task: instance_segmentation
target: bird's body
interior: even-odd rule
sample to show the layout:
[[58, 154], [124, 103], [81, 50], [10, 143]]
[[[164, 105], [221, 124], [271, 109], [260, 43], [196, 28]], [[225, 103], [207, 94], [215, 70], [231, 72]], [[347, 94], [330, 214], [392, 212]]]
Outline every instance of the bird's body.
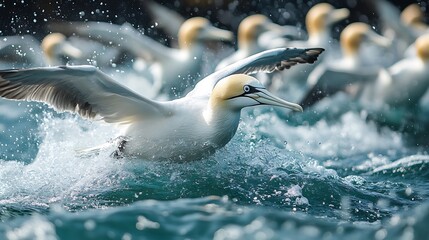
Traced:
[[[222, 147], [229, 142], [234, 135], [238, 126], [240, 116], [239, 111], [229, 111], [222, 109], [214, 109], [207, 103], [207, 99], [200, 99], [199, 98], [184, 98], [165, 103], [163, 107], [173, 110], [162, 118], [156, 118], [147, 120], [140, 123], [137, 122], [128, 127], [125, 134], [130, 139], [138, 139], [138, 141], [131, 141], [127, 142], [124, 154], [131, 154], [136, 155], [145, 159], [176, 159], [178, 160], [199, 158], [205, 154], [213, 153], [217, 149]], [[214, 117], [207, 117], [212, 114]]]
[[210, 75], [198, 83], [193, 90], [184, 97], [176, 100], [163, 102], [148, 99], [122, 86], [100, 71], [90, 66], [57, 67], [22, 70], [12, 70], [0, 71], [0, 96], [11, 99], [20, 100], [29, 100], [46, 102], [61, 111], [73, 111], [86, 118], [99, 118], [105, 122], [118, 124], [122, 125], [121, 135], [124, 139], [117, 148], [119, 153], [128, 156], [135, 156], [145, 159], [191, 160], [200, 158], [225, 145], [234, 135], [238, 126], [241, 109], [248, 106], [265, 105], [279, 106], [299, 111], [303, 111], [299, 105], [287, 102], [270, 94], [259, 81], [252, 77], [245, 74], [261, 71], [273, 71], [277, 69], [281, 70], [300, 63], [313, 63], [324, 49], [316, 48], [314, 49], [276, 49], [258, 54], [242, 60]]
[[412, 56], [416, 54], [412, 45], [416, 39], [424, 34], [429, 32], [429, 28], [427, 24], [424, 23], [425, 16], [423, 11], [418, 4], [412, 4], [408, 6], [401, 12], [391, 2], [384, 0], [375, 1], [377, 11], [384, 29], [384, 35], [392, 40], [394, 46], [391, 48], [390, 59], [392, 59], [391, 65], [405, 56]]
[[364, 103], [373, 105], [379, 108], [383, 106], [388, 106], [392, 108], [416, 109], [420, 100], [426, 92], [429, 86], [429, 33], [420, 37], [416, 41], [414, 51], [416, 52], [415, 56], [403, 59], [390, 67], [386, 71], [379, 75], [378, 79], [373, 84], [369, 84], [365, 88], [360, 97], [360, 100]]
[[367, 58], [361, 50], [361, 45], [366, 42], [385, 47], [389, 45], [390, 41], [372, 31], [370, 26], [364, 23], [357, 22], [349, 25], [342, 31], [340, 38], [341, 48], [343, 53], [343, 57], [338, 59], [334, 62], [330, 62], [319, 64], [310, 74], [307, 80], [308, 90], [300, 102], [303, 106], [308, 107], [325, 97], [332, 95], [339, 91], [343, 91], [348, 90], [352, 95], [357, 94], [361, 86], [377, 79], [381, 66], [367, 63]]
[[416, 58], [401, 61], [389, 68], [389, 73], [391, 77], [391, 82], [385, 81], [383, 82], [381, 87], [385, 89], [381, 94], [384, 103], [393, 106], [415, 106], [428, 89], [429, 85], [429, 62], [424, 62]]
[[424, 34], [428, 33], [429, 29], [429, 27], [425, 22], [425, 14], [419, 4], [415, 3], [413, 3], [406, 7], [401, 13], [400, 17], [402, 22], [406, 24], [410, 29], [414, 36], [418, 37], [423, 35]]

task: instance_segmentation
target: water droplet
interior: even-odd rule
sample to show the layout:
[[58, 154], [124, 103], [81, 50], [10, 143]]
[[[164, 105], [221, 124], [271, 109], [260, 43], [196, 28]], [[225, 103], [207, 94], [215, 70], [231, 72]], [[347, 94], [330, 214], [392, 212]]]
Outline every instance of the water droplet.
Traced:
[[84, 225], [85, 229], [89, 231], [94, 230], [96, 226], [96, 222], [93, 220], [88, 220], [86, 221], [85, 221]]

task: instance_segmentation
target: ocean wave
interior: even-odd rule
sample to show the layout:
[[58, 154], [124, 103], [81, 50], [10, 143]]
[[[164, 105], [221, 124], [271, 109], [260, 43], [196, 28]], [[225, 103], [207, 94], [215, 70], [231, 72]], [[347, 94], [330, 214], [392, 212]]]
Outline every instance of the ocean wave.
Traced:
[[350, 223], [345, 221], [329, 218], [317, 218], [308, 214], [279, 211], [264, 207], [250, 207], [238, 205], [226, 197], [211, 197], [191, 199], [183, 199], [172, 201], [160, 201], [150, 200], [140, 201], [127, 206], [98, 210], [89, 210], [84, 212], [72, 213], [56, 208], [52, 209], [49, 214], [24, 217], [18, 218], [0, 227], [0, 235], [9, 239], [133, 239], [154, 238], [173, 239], [177, 238], [200, 239], [344, 239], [390, 239], [394, 238], [413, 239], [424, 239], [427, 234], [426, 224], [429, 219], [429, 203], [425, 203], [407, 212], [371, 224], [363, 222]]

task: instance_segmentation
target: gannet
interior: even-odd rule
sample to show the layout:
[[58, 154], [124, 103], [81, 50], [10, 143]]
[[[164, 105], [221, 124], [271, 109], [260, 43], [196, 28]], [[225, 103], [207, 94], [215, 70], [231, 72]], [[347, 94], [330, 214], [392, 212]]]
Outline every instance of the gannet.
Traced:
[[239, 25], [238, 29], [237, 44], [238, 49], [234, 53], [220, 61], [216, 67], [216, 70], [222, 69], [230, 64], [267, 49], [259, 43], [259, 38], [262, 33], [269, 31], [276, 32], [280, 34], [283, 30], [282, 26], [273, 23], [270, 19], [265, 16], [261, 14], [256, 14], [247, 17], [242, 20]]
[[[332, 39], [331, 33], [333, 25], [338, 22], [347, 18], [350, 13], [348, 9], [344, 8], [336, 9], [331, 5], [327, 3], [319, 3], [312, 7], [309, 11], [306, 16], [306, 26], [309, 38], [308, 37], [307, 45], [310, 46], [316, 45], [321, 46], [328, 47], [330, 42]], [[292, 43], [297, 43], [296, 41]]]
[[404, 9], [401, 13], [400, 18], [402, 22], [403, 22], [412, 29], [412, 31], [417, 35], [415, 36], [420, 36], [425, 33], [429, 30], [429, 26], [424, 22], [425, 18], [425, 16], [421, 8], [418, 4], [414, 3], [415, 4], [411, 4]]
[[[408, 27], [412, 33], [414, 38], [412, 39], [414, 40], [418, 37], [423, 35], [424, 34], [429, 33], [429, 25], [428, 25], [424, 22], [425, 18], [425, 16], [420, 6], [419, 5], [414, 3], [415, 4], [411, 4], [404, 9], [401, 13], [401, 21], [405, 23]], [[416, 51], [415, 52], [415, 48], [412, 43], [405, 51], [404, 55], [407, 56], [411, 56], [415, 55]]]
[[[305, 23], [308, 34], [308, 39], [305, 41], [285, 41], [283, 47], [294, 46], [305, 48], [314, 47], [318, 46], [327, 49], [332, 49], [333, 38], [331, 32], [334, 24], [348, 17], [350, 13], [347, 8], [336, 9], [331, 5], [327, 3], [319, 3], [312, 7], [306, 15]], [[274, 78], [270, 89], [276, 92], [286, 92], [287, 94], [300, 91], [305, 85], [309, 74], [322, 60], [322, 59], [317, 63], [312, 65], [301, 65], [294, 68], [289, 71], [285, 71], [280, 74], [282, 78]], [[277, 45], [272, 47], [278, 47]], [[283, 81], [287, 81], [287, 84]]]
[[360, 96], [360, 101], [376, 107], [388, 106], [392, 108], [398, 108], [415, 109], [418, 105], [418, 103], [429, 87], [429, 33], [418, 37], [414, 45], [414, 49], [417, 55], [411, 57], [405, 58], [390, 67], [378, 77], [377, 81], [372, 84], [368, 84]]
[[369, 81], [374, 81], [377, 79], [381, 66], [366, 64], [367, 59], [360, 54], [360, 49], [363, 42], [370, 42], [383, 47], [388, 47], [392, 41], [374, 32], [368, 24], [359, 22], [350, 24], [341, 32], [340, 39], [340, 45], [343, 53], [343, 57], [333, 62], [326, 62], [318, 65], [315, 69], [309, 76], [307, 80], [307, 85], [309, 89], [300, 104], [305, 107], [309, 107], [326, 96], [329, 96], [341, 90], [357, 91], [360, 87], [354, 84], [364, 84]]
[[42, 40], [42, 45], [49, 61], [49, 65], [53, 66], [58, 65], [62, 65], [66, 63], [70, 65], [76, 65], [87, 64], [94, 65], [101, 68], [114, 66], [121, 61], [119, 58], [121, 51], [117, 48], [111, 46], [107, 46], [99, 42], [88, 39], [85, 39], [74, 36], [67, 37], [60, 33], [50, 33]]
[[41, 44], [41, 47], [46, 59], [46, 64], [50, 66], [54, 66], [66, 64], [65, 63], [62, 58], [65, 57], [69, 57], [77, 59], [82, 57], [82, 51], [76, 47], [72, 45], [67, 41], [66, 36], [60, 33], [51, 33], [44, 37]]
[[59, 111], [69, 111], [74, 112], [85, 118], [103, 120], [108, 123], [118, 123], [124, 128], [120, 135], [124, 137], [118, 144], [118, 153], [127, 156], [135, 156], [145, 159], [158, 159], [187, 160], [198, 159], [209, 154], [228, 143], [235, 133], [239, 124], [240, 110], [245, 107], [261, 105], [267, 105], [284, 107], [297, 111], [303, 111], [299, 105], [285, 101], [268, 92], [260, 82], [253, 77], [243, 74], [249, 74], [260, 71], [266, 71], [283, 70], [299, 63], [313, 63], [324, 49], [319, 48], [303, 49], [286, 49], [282, 48], [266, 51], [249, 57], [211, 74], [198, 83], [192, 91], [182, 98], [165, 102], [150, 100], [121, 85], [92, 66], [70, 66], [38, 68], [23, 70], [6, 70], [0, 71], [0, 96], [10, 99], [19, 100], [39, 101], [47, 103]]
[[428, 26], [424, 22], [424, 14], [418, 4], [412, 4], [407, 7], [401, 12], [393, 4], [388, 1], [383, 0], [375, 1], [377, 11], [380, 17], [381, 23], [384, 28], [384, 35], [392, 40], [394, 45], [392, 48], [393, 56], [393, 60], [396, 61], [405, 56], [409, 56], [415, 54], [414, 47], [408, 47], [413, 44], [417, 38], [429, 30]]
[[[331, 5], [327, 3], [320, 3], [315, 5], [310, 9], [306, 15], [305, 22], [306, 27], [308, 35], [308, 39], [304, 41], [289, 41], [285, 38], [285, 42], [281, 43], [283, 47], [292, 46], [307, 47], [311, 47], [320, 46], [325, 48], [329, 47], [333, 39], [331, 33], [333, 25], [338, 22], [345, 19], [349, 16], [350, 12], [348, 9], [344, 8], [336, 9]], [[274, 46], [271, 45], [270, 47], [279, 47], [278, 45]], [[280, 44], [279, 41], [275, 43]]]
[[173, 97], [182, 95], [186, 89], [194, 85], [199, 76], [203, 62], [202, 57], [205, 49], [204, 42], [208, 40], [232, 40], [233, 34], [229, 31], [220, 29], [213, 26], [207, 19], [200, 17], [194, 17], [185, 21], [180, 28], [178, 37], [179, 49], [170, 48], [140, 33], [129, 24], [125, 24], [121, 26], [107, 23], [96, 22], [80, 23], [74, 23], [67, 25], [58, 25], [63, 27], [63, 31], [72, 32], [82, 37], [86, 37], [115, 45], [128, 52], [151, 63], [150, 67], [144, 76], [149, 80], [154, 82], [154, 91], [161, 91], [168, 94]]

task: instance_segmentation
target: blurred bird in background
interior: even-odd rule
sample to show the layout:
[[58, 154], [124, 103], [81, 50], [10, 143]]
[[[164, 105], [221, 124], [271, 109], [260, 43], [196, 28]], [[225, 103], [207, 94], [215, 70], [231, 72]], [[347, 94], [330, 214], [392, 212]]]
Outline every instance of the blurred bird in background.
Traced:
[[[153, 1], [136, 1], [125, 4], [108, 1], [93, 7], [89, 2], [62, 3], [40, 2], [41, 8], [53, 10], [42, 14], [33, 14], [35, 20], [25, 29], [21, 23], [24, 19], [15, 19], [2, 32], [5, 36], [2, 42], [2, 68], [23, 68], [45, 66], [90, 64], [104, 70], [120, 83], [145, 97], [163, 100], [171, 100], [184, 96], [202, 79], [216, 69], [221, 70], [230, 65], [253, 54], [278, 47], [326, 48], [326, 54], [317, 64], [297, 66], [280, 74], [258, 75], [270, 90], [293, 101], [300, 101], [306, 108], [325, 97], [329, 98], [338, 91], [347, 92], [360, 104], [397, 106], [406, 104], [415, 105], [424, 98], [427, 88], [421, 69], [426, 69], [423, 45], [427, 30], [427, 4], [410, 1], [398, 2], [381, 0], [337, 3], [333, 1], [313, 1], [308, 3], [289, 1], [185, 1], [181, 2]], [[214, 49], [209, 47], [209, 41], [233, 41], [234, 34], [238, 37], [233, 44], [225, 43]], [[399, 78], [408, 79], [409, 86], [399, 84]], [[37, 4], [31, 2], [22, 4], [38, 9]], [[95, 9], [92, 13], [81, 9]], [[20, 14], [26, 16], [26, 7]], [[417, 85], [420, 91], [411, 90]], [[72, 9], [69, 15], [64, 9]], [[402, 93], [396, 89], [408, 89]]]

